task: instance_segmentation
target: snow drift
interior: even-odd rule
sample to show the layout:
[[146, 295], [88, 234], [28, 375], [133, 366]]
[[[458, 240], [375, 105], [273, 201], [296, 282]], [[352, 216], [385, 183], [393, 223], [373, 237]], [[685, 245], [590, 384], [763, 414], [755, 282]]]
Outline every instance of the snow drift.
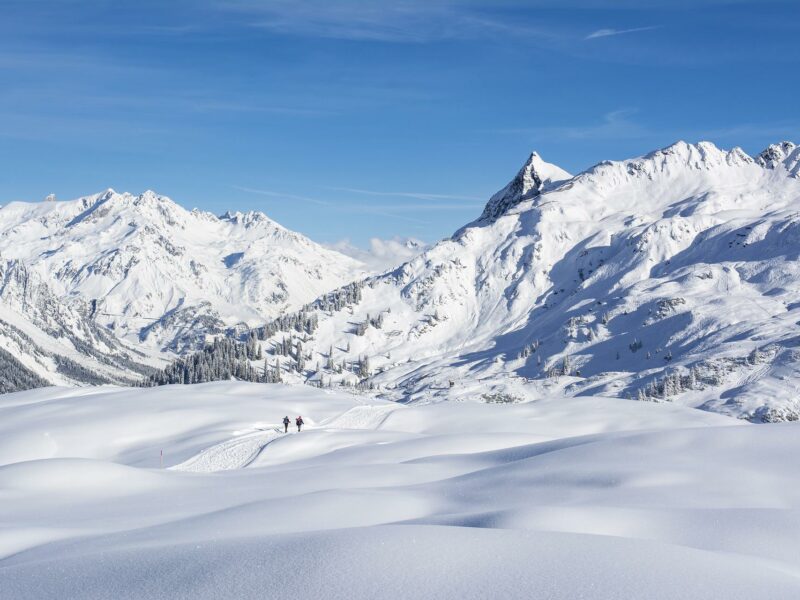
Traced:
[[[735, 419], [664, 403], [559, 396], [523, 404], [446, 403], [404, 406], [303, 387], [230, 383], [134, 390], [50, 388], [0, 396], [0, 596], [7, 598], [233, 598], [293, 595], [299, 598], [451, 597], [732, 598], [796, 598], [800, 592], [800, 493], [794, 424], [751, 425]], [[231, 468], [223, 451], [205, 472], [158, 468], [161, 449], [168, 468], [225, 444], [233, 461], [238, 454], [232, 443], [276, 426], [285, 414], [302, 414], [311, 425], [305, 433], [279, 435], [242, 468]]]

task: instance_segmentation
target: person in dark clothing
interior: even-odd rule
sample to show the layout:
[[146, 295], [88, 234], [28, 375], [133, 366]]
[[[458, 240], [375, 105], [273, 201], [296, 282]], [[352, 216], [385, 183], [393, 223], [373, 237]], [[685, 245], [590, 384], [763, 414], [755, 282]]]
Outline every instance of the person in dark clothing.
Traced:
[[304, 423], [304, 422], [301, 416], [298, 416], [295, 421], [296, 422], [297, 430], [299, 433], [301, 430], [301, 428]]
[[288, 415], [284, 417], [283, 422], [285, 429], [285, 433], [288, 433], [288, 427], [290, 423], [290, 419], [289, 419]]

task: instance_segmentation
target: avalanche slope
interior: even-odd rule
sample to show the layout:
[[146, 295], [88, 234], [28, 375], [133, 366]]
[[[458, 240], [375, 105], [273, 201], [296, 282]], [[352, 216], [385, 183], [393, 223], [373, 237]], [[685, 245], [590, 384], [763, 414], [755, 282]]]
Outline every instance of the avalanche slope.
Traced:
[[[788, 142], [772, 146], [754, 159], [737, 147], [727, 152], [707, 142], [692, 144], [681, 142], [635, 159], [603, 162], [574, 177], [533, 153], [516, 177], [490, 200], [480, 218], [392, 272], [365, 280], [357, 301], [334, 307], [330, 302], [316, 303], [319, 327], [304, 343], [305, 376], [325, 386], [342, 382], [377, 388], [390, 397], [407, 399], [483, 397], [490, 401], [512, 401], [548, 393], [553, 387], [568, 395], [599, 394], [682, 403], [757, 421], [792, 420], [800, 415], [794, 381], [800, 376], [800, 270], [797, 251], [800, 232], [800, 184], [797, 147]], [[266, 349], [273, 350], [289, 333], [272, 334]]]

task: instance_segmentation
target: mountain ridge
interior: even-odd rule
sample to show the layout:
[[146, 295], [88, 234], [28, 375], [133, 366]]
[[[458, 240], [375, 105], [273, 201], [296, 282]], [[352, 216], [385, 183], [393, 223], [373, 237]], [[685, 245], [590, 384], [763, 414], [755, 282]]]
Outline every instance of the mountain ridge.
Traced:
[[97, 322], [112, 328], [118, 336], [159, 349], [180, 352], [196, 348], [205, 336], [183, 335], [184, 326], [174, 323], [205, 323], [208, 335], [217, 335], [241, 323], [255, 325], [288, 310], [296, 309], [320, 294], [364, 273], [360, 263], [283, 227], [259, 212], [229, 212], [221, 216], [197, 210], [188, 211], [167, 197], [148, 190], [142, 194], [118, 193], [111, 189], [70, 201], [31, 203], [16, 202], [0, 207], [0, 253], [21, 260], [47, 279], [58, 293], [81, 296], [98, 303]]
[[[708, 142], [680, 143], [625, 161], [605, 161], [549, 188], [529, 171], [530, 158], [511, 182], [489, 200], [492, 210], [397, 269], [368, 279], [358, 303], [343, 312], [318, 310], [319, 328], [304, 343], [304, 365], [331, 365], [305, 370], [301, 378], [324, 384], [342, 382], [377, 387], [394, 399], [536, 396], [556, 387], [567, 394], [598, 393], [678, 402], [758, 421], [798, 418], [800, 406], [782, 381], [797, 369], [792, 342], [800, 333], [791, 315], [800, 305], [791, 241], [800, 207], [800, 183], [782, 163], [770, 169], [740, 149], [722, 150]], [[287, 337], [284, 331], [268, 336], [267, 352]], [[765, 399], [764, 386], [781, 389]], [[776, 288], [768, 282], [780, 280], [786, 287]]]
[[[573, 176], [533, 152], [509, 183], [492, 196], [477, 219], [383, 275], [369, 275], [346, 269], [338, 283], [301, 302], [282, 304], [272, 320], [240, 319], [233, 327], [210, 299], [199, 294], [191, 305], [179, 296], [157, 320], [137, 330], [141, 340], [181, 339], [177, 352], [202, 347], [208, 338], [231, 335], [247, 342], [247, 349], [223, 348], [248, 360], [262, 355], [267, 360], [237, 367], [251, 378], [302, 384], [359, 386], [396, 400], [476, 399], [510, 401], [543, 397], [555, 390], [567, 395], [596, 394], [675, 402], [756, 421], [800, 419], [800, 404], [789, 385], [800, 373], [800, 275], [795, 248], [800, 237], [800, 178], [795, 176], [796, 146], [789, 142], [774, 144], [753, 158], [739, 148], [723, 150], [708, 142], [680, 143], [622, 161], [603, 161]], [[123, 215], [112, 203], [135, 208], [163, 224], [161, 228], [139, 221], [122, 237], [166, 256], [185, 256], [189, 245], [181, 234], [187, 222], [213, 224], [206, 232], [235, 233], [247, 246], [214, 251], [215, 269], [233, 270], [247, 282], [260, 276], [252, 253], [266, 253], [271, 243], [289, 240], [289, 277], [299, 248], [316, 257], [319, 247], [258, 213], [190, 213], [150, 191], [138, 196], [108, 191], [78, 200], [65, 215], [46, 208], [9, 226], [0, 209], [0, 251], [11, 237], [66, 227], [81, 229], [94, 223], [109, 224], [118, 232]], [[116, 247], [103, 249], [85, 271], [124, 273]], [[201, 382], [204, 374], [191, 372], [191, 357], [166, 377]], [[57, 279], [79, 277], [83, 272], [66, 262], [54, 272]], [[65, 249], [45, 237], [37, 241], [49, 246], [57, 254]], [[90, 316], [109, 310], [99, 302]], [[118, 324], [97, 319], [111, 332]], [[47, 270], [48, 260], [38, 260], [38, 268]], [[7, 214], [26, 210], [13, 206]]]

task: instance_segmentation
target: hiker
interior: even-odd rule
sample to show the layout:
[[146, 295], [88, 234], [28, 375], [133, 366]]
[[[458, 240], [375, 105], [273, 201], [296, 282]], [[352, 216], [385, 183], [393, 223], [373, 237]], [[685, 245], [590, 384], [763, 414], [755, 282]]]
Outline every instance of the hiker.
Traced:
[[301, 430], [301, 428], [304, 423], [304, 422], [301, 416], [298, 416], [295, 421], [296, 422], [297, 430], [299, 433]]
[[288, 415], [284, 417], [283, 422], [285, 429], [285, 433], [288, 433], [288, 427], [290, 423], [290, 419], [289, 419]]

